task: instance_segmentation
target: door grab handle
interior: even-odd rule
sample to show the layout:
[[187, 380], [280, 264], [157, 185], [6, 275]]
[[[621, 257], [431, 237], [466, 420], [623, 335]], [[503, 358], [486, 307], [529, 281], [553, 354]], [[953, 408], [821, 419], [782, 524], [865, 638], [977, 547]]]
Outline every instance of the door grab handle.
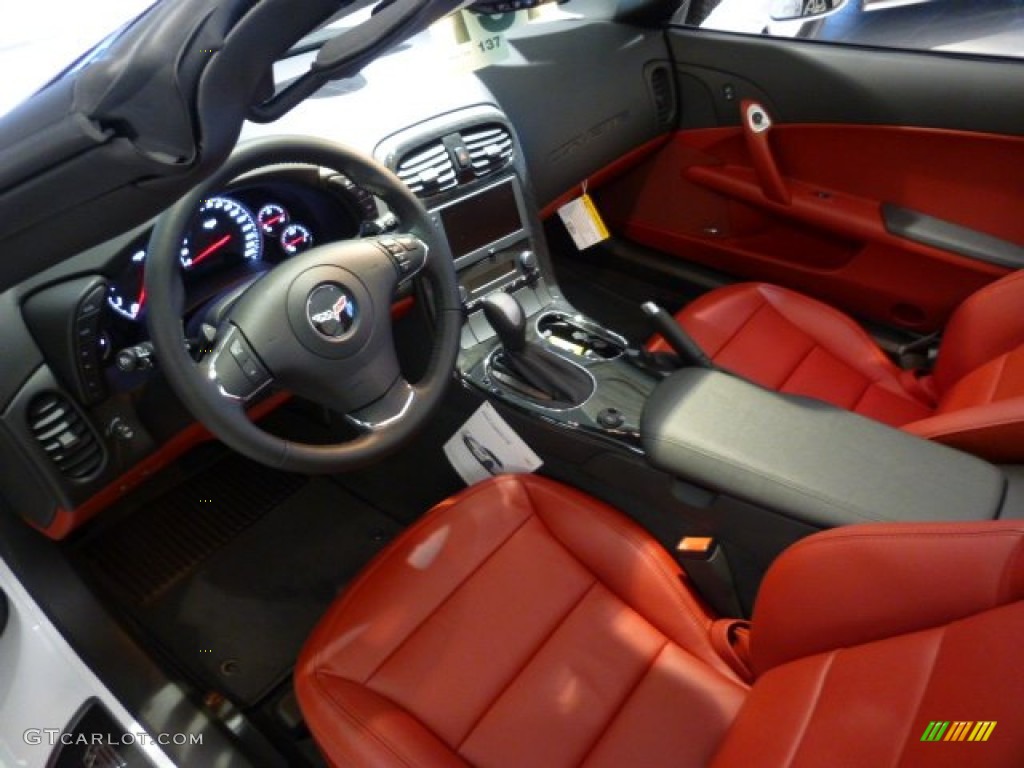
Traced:
[[745, 99], [741, 104], [741, 120], [746, 141], [756, 176], [763, 192], [768, 199], [778, 203], [789, 205], [791, 198], [790, 192], [781, 174], [771, 149], [768, 138], [773, 123], [771, 117], [760, 103]]

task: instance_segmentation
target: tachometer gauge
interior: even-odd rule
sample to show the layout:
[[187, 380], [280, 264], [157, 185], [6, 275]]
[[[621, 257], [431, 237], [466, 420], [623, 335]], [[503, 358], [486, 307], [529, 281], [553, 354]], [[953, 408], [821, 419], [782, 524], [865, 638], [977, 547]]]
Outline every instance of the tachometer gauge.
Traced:
[[195, 268], [203, 262], [235, 258], [258, 262], [262, 255], [262, 236], [253, 214], [236, 200], [224, 196], [208, 198], [202, 202], [187, 237], [183, 241], [180, 254], [182, 266], [187, 270]]
[[260, 208], [257, 214], [257, 219], [261, 229], [267, 235], [271, 237], [277, 238], [288, 224], [290, 218], [288, 212], [280, 205], [273, 203], [268, 203]]
[[281, 235], [280, 242], [282, 248], [287, 254], [292, 255], [312, 247], [313, 243], [313, 237], [309, 229], [301, 224], [291, 224], [285, 228]]

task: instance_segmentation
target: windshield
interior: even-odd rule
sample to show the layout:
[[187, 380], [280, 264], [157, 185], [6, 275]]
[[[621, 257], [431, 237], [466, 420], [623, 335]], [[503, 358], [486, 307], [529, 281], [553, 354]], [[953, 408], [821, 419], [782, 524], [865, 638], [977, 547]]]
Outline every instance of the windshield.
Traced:
[[0, 80], [0, 115], [7, 113], [112, 33], [118, 30], [153, 4], [154, 0], [94, 0], [72, 3], [65, 0], [36, 0], [21, 5], [16, 22], [0, 26], [0, 70], [6, 74]]

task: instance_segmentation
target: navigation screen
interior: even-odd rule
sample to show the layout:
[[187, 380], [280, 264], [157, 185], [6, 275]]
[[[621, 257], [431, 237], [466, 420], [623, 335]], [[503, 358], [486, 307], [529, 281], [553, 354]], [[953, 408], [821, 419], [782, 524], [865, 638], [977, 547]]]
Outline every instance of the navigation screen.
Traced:
[[506, 182], [440, 210], [443, 226], [453, 254], [456, 259], [473, 252], [523, 228], [512, 183]]

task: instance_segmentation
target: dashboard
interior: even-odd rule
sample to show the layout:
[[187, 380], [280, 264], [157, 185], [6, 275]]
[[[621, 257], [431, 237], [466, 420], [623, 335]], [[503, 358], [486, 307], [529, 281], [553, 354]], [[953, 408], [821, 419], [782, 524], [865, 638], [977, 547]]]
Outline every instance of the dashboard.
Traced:
[[[11, 507], [52, 538], [61, 538], [150, 477], [206, 436], [170, 390], [149, 345], [144, 284], [147, 253], [155, 220], [67, 258], [0, 294], [0, 316], [5, 326], [5, 375], [0, 378], [0, 480]], [[274, 124], [246, 124], [241, 139], [293, 135], [344, 143], [394, 170], [419, 196], [453, 250], [466, 316], [462, 347], [468, 350], [492, 336], [477, 303], [490, 290], [514, 290], [528, 311], [547, 305], [555, 295], [543, 277], [551, 274], [542, 239], [537, 196], [546, 201], [587, 175], [577, 167], [590, 153], [551, 152], [547, 143], [562, 144], [575, 123], [550, 120], [517, 102], [536, 97], [536, 89], [500, 81], [503, 69], [484, 70], [494, 81], [463, 72], [453, 73], [429, 51], [425, 40], [416, 40], [372, 62], [358, 76], [329, 84]], [[339, 173], [309, 167], [275, 163], [215, 191], [197, 208], [179, 253], [186, 337], [202, 346], [202, 321], [248, 284], [307, 248], [366, 235], [382, 234], [400, 225], [383, 203]], [[657, 127], [646, 91], [639, 91], [631, 133], [615, 134], [609, 156], [647, 140]], [[613, 46], [636, 76], [663, 48], [656, 37], [639, 46], [626, 28]], [[558, 36], [527, 28], [519, 43], [542, 63], [549, 59], [537, 46], [556, 45]], [[275, 80], [283, 83], [310, 67], [315, 50], [275, 65]], [[431, 166], [432, 159], [447, 158], [455, 164], [452, 186], [434, 188], [447, 173]], [[528, 171], [528, 155], [557, 158]], [[505, 104], [519, 108], [514, 129]], [[429, 168], [416, 165], [426, 150]], [[596, 100], [581, 114], [601, 109]], [[502, 107], [491, 90], [502, 90]], [[252, 406], [253, 419], [264, 403]]]

